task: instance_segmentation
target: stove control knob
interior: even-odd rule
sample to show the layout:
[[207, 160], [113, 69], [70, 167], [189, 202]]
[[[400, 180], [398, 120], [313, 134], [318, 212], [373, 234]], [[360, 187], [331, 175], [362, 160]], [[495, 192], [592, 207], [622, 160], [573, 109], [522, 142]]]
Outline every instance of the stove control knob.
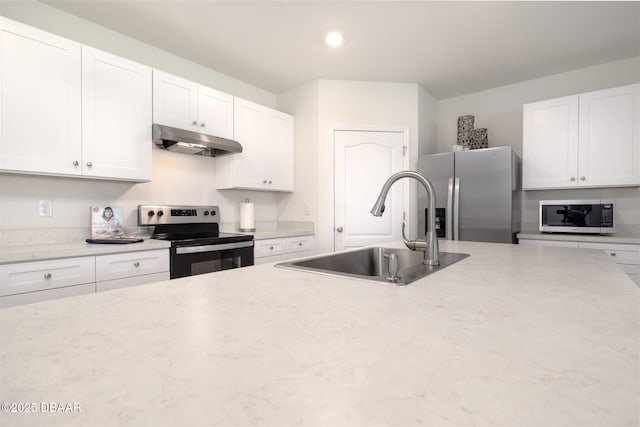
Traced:
[[155, 213], [153, 210], [149, 210], [151, 211], [148, 211], [147, 215], [150, 217], [152, 217], [156, 214]]
[[210, 214], [213, 216], [217, 215], [216, 214], [216, 212], [212, 210]]
[[157, 212], [157, 216], [160, 217], [164, 215], [163, 211], [161, 210]]
[[204, 216], [208, 216], [209, 215], [209, 211], [205, 210], [204, 212]]

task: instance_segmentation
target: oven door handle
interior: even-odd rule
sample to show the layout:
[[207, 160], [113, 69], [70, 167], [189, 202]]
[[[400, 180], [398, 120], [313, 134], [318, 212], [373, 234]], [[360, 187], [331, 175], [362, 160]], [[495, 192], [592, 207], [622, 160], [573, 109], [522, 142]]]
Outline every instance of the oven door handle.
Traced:
[[240, 242], [223, 244], [219, 244], [198, 246], [194, 246], [180, 247], [176, 248], [176, 255], [196, 253], [209, 252], [250, 247], [254, 246], [254, 241], [246, 241], [244, 242]]

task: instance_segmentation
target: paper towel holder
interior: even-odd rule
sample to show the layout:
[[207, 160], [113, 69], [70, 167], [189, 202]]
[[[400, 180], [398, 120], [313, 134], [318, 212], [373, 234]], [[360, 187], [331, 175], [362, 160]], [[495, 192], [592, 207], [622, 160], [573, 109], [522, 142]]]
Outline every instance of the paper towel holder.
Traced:
[[243, 232], [256, 232], [254, 221], [254, 205], [250, 202], [249, 198], [245, 198], [245, 203], [241, 203], [241, 208], [240, 231]]

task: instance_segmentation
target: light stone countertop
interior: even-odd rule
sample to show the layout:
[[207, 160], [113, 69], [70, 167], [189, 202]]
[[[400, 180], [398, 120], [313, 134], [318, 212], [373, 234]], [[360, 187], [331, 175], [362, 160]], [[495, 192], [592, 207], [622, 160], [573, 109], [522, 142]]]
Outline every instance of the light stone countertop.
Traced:
[[0, 247], [0, 264], [33, 261], [40, 261], [54, 259], [75, 257], [105, 255], [109, 254], [169, 248], [171, 243], [167, 241], [150, 239], [146, 239], [142, 242], [127, 244], [92, 244], [83, 242], [54, 243], [31, 245]]
[[[340, 278], [261, 265], [0, 310], [0, 395], [2, 402], [34, 402], [37, 413], [0, 413], [0, 424], [15, 426], [263, 425], [352, 425], [615, 426], [640, 425], [640, 312], [639, 289], [601, 250], [441, 241], [441, 251], [470, 253], [470, 257], [405, 287], [362, 280]], [[41, 402], [79, 404], [80, 412], [42, 413]]]

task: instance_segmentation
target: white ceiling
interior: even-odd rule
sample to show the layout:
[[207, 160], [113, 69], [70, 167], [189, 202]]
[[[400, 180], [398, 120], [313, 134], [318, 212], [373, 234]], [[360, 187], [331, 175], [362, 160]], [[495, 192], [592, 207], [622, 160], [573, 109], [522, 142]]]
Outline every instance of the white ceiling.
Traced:
[[[584, 67], [640, 55], [640, 2], [533, 2], [341, 1], [275, 1], [105, 0], [43, 0], [48, 4], [271, 92], [278, 93], [317, 79], [417, 82], [437, 98], [441, 99]], [[324, 33], [337, 28], [345, 34], [345, 43], [339, 50], [323, 46]]]

